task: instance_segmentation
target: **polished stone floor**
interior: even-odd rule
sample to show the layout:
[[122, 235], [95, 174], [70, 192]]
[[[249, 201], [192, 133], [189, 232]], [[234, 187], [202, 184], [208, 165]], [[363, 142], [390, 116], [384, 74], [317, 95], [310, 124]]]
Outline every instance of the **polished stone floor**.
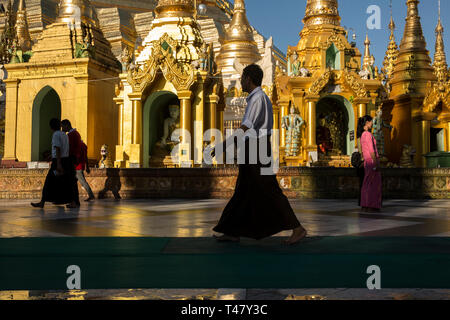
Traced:
[[[95, 237], [207, 237], [213, 235], [212, 229], [219, 219], [226, 202], [222, 200], [134, 200], [120, 201], [108, 200], [96, 201], [88, 204], [83, 203], [80, 209], [68, 209], [59, 206], [47, 205], [43, 210], [32, 208], [27, 201], [0, 201], [0, 237], [6, 238], [17, 237], [62, 237], [66, 236]], [[393, 200], [385, 201], [383, 210], [379, 213], [362, 213], [352, 200], [317, 200], [303, 201], [290, 201], [299, 219], [308, 231], [310, 236], [340, 236], [349, 235], [372, 236], [427, 236], [450, 237], [450, 200], [415, 201], [407, 200]], [[284, 232], [277, 236], [288, 236], [290, 232]]]
[[[71, 210], [51, 205], [42, 210], [32, 208], [27, 201], [0, 201], [0, 238], [29, 237], [178, 237], [208, 237], [213, 235], [212, 229], [217, 222], [226, 203], [222, 200], [133, 200], [121, 201], [107, 200], [83, 203], [81, 209]], [[405, 200], [387, 200], [381, 213], [362, 213], [353, 200], [303, 200], [290, 202], [299, 219], [309, 232], [309, 236], [393, 236], [450, 237], [450, 200], [415, 201]], [[252, 300], [267, 299], [307, 300], [322, 299], [446, 299], [450, 299], [450, 289], [404, 289], [371, 291], [360, 289], [331, 289], [264, 289], [206, 289], [188, 290], [148, 289], [70, 291], [52, 292], [30, 291], [0, 291], [0, 300], [11, 299], [193, 299], [248, 299]], [[288, 236], [290, 232], [284, 232], [277, 236]]]

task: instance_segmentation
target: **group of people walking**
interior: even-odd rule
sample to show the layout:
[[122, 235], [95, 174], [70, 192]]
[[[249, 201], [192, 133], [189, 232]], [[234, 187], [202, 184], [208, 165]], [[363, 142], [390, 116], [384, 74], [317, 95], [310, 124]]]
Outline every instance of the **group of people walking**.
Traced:
[[78, 187], [78, 180], [89, 196], [85, 201], [90, 201], [95, 198], [91, 189], [84, 176], [84, 171], [90, 173], [87, 157], [87, 146], [82, 140], [80, 134], [72, 126], [69, 120], [61, 121], [55, 118], [50, 120], [50, 127], [53, 132], [51, 147], [51, 165], [44, 184], [41, 201], [37, 203], [31, 203], [32, 207], [43, 208], [46, 202], [50, 202], [59, 205], [67, 205], [68, 208], [76, 208], [80, 207]]
[[380, 169], [380, 157], [377, 148], [376, 140], [371, 132], [373, 124], [373, 118], [367, 115], [358, 120], [357, 136], [358, 140], [358, 150], [361, 154], [361, 163], [357, 169], [360, 185], [360, 191], [359, 204], [364, 212], [379, 212], [382, 206], [382, 179]]

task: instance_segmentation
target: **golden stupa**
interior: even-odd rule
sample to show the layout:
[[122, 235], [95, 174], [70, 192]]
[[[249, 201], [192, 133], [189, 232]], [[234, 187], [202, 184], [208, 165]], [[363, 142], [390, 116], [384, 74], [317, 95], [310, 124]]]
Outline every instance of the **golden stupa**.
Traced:
[[253, 35], [253, 30], [247, 18], [245, 4], [243, 0], [236, 0], [234, 4], [234, 12], [232, 20], [226, 31], [224, 39], [217, 61], [218, 69], [220, 69], [224, 76], [229, 76], [237, 72], [234, 67], [235, 61], [237, 61], [243, 65], [248, 65], [256, 62], [262, 58], [259, 51]]
[[[44, 152], [50, 150], [51, 134], [49, 123], [50, 118], [70, 119], [74, 128], [77, 128], [83, 139], [89, 146], [88, 154], [90, 158], [95, 159], [100, 148], [104, 143], [114, 146], [117, 136], [117, 113], [112, 100], [104, 97], [113, 97], [114, 87], [120, 69], [119, 63], [112, 54], [110, 45], [100, 30], [89, 1], [61, 0], [61, 10], [57, 20], [43, 31], [37, 42], [32, 48], [32, 54], [28, 61], [25, 60], [25, 53], [18, 50], [14, 53], [12, 62], [6, 66], [9, 78], [5, 80], [7, 101], [6, 107], [5, 150], [3, 161], [16, 162], [40, 161], [45, 158]], [[25, 48], [28, 40], [26, 29], [22, 21], [19, 30], [19, 40]], [[21, 3], [18, 17], [25, 17], [27, 12]]]
[[[362, 55], [354, 43], [350, 43], [347, 38], [347, 32], [340, 24], [341, 19], [339, 15], [337, 0], [307, 0], [305, 18], [303, 19], [304, 27], [300, 34], [300, 40], [297, 45], [288, 48], [288, 73], [279, 73], [277, 80], [279, 117], [281, 159], [289, 166], [308, 165], [322, 165], [349, 166], [349, 156], [353, 151], [356, 141], [356, 127], [358, 117], [369, 114], [376, 109], [375, 102], [382, 87], [380, 75], [374, 69], [371, 76], [359, 76], [362, 69], [361, 61]], [[305, 121], [305, 125], [302, 129], [302, 137], [299, 155], [283, 158], [283, 150], [287, 148], [286, 131], [281, 125], [281, 120], [289, 114], [289, 106], [295, 107], [296, 111]], [[367, 38], [364, 62], [364, 66], [373, 67], [374, 60], [369, 51], [370, 43]], [[319, 141], [321, 131], [330, 132], [328, 141]], [[334, 146], [326, 150], [322, 149], [324, 145]]]
[[[376, 68], [368, 34], [362, 52], [342, 24], [337, 0], [308, 0], [298, 43], [287, 48], [287, 57], [252, 27], [247, 17], [244, 0], [236, 0], [233, 6], [228, 0], [168, 0], [150, 1], [138, 0], [126, 6], [122, 0], [111, 0], [111, 6], [87, 0], [26, 0], [17, 0], [17, 47], [13, 54], [12, 63], [7, 65], [5, 160], [24, 162], [42, 160], [42, 153], [48, 149], [48, 133], [45, 129], [50, 116], [70, 119], [88, 145], [90, 159], [97, 159], [102, 144], [108, 144], [116, 167], [147, 167], [202, 166], [202, 150], [213, 137], [204, 135], [210, 129], [217, 128], [223, 133], [226, 128], [239, 127], [241, 113], [245, 108], [245, 96], [240, 87], [239, 80], [243, 67], [252, 63], [258, 63], [266, 72], [262, 87], [273, 101], [275, 129], [279, 129], [281, 162], [289, 166], [349, 166], [349, 158], [356, 145], [357, 118], [368, 114], [375, 116], [377, 110], [383, 110], [383, 120], [393, 126], [392, 132], [384, 128], [385, 158], [398, 164], [404, 145], [412, 145], [416, 151], [415, 165], [424, 166], [426, 153], [437, 150], [450, 151], [450, 100], [449, 75], [444, 48], [443, 29], [440, 16], [436, 29], [436, 51], [432, 65], [422, 30], [417, 0], [405, 0], [408, 7], [404, 34], [399, 47], [394, 36], [395, 23], [391, 15], [390, 35], [382, 70]], [[176, 154], [164, 155], [159, 148], [165, 140], [165, 122], [180, 130]], [[286, 117], [293, 116], [292, 111], [304, 120], [300, 139], [294, 149], [291, 138], [287, 139]], [[176, 105], [179, 109], [179, 119], [169, 119]], [[290, 154], [299, 147], [295, 155]]]

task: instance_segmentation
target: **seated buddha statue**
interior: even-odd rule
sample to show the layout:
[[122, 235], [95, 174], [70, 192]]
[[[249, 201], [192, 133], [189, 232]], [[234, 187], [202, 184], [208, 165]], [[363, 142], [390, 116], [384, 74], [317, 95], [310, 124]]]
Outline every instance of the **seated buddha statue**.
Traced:
[[333, 148], [333, 143], [330, 130], [326, 126], [326, 120], [324, 116], [320, 116], [319, 119], [319, 124], [317, 127], [317, 131], [316, 140], [318, 147], [318, 152], [322, 154], [328, 155], [328, 152], [332, 150]]
[[175, 130], [179, 128], [179, 124], [180, 120], [179, 118], [180, 114], [180, 107], [177, 105], [169, 105], [169, 112], [170, 116], [164, 120], [163, 127], [163, 134], [159, 141], [155, 145], [152, 151], [150, 159], [150, 165], [153, 167], [160, 167], [164, 166], [164, 160], [168, 158], [170, 154], [173, 149], [180, 141], [172, 141], [172, 135]]

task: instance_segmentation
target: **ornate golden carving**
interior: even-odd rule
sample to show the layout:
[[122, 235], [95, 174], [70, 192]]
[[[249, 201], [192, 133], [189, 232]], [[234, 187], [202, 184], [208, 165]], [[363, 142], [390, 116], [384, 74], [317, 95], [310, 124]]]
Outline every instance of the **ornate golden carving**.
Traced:
[[450, 83], [434, 83], [434, 84], [430, 81], [427, 86], [427, 94], [424, 100], [423, 104], [423, 108], [424, 112], [434, 112], [439, 103], [442, 102], [444, 109], [450, 109]]
[[355, 74], [353, 72], [349, 72], [346, 68], [343, 71], [343, 79], [348, 86], [355, 94], [357, 98], [365, 98], [369, 97], [369, 95], [367, 90], [364, 84], [359, 81], [361, 81], [359, 77]]
[[329, 70], [326, 72], [317, 79], [312, 85], [309, 89], [308, 95], [319, 95], [320, 93], [330, 81], [332, 78], [333, 73], [331, 72], [333, 71]]
[[336, 34], [332, 34], [327, 40], [327, 41], [322, 43], [321, 46], [322, 49], [327, 49], [334, 43], [338, 50], [342, 51], [346, 49], [346, 46], [341, 37], [340, 37]]
[[144, 64], [128, 71], [128, 81], [135, 92], [143, 92], [154, 80], [158, 70], [161, 70], [166, 80], [172, 83], [177, 90], [189, 90], [195, 80], [194, 70], [191, 64], [177, 62], [173, 55], [176, 50], [183, 50], [184, 45], [180, 45], [166, 33], [160, 39], [152, 42], [152, 54]]

